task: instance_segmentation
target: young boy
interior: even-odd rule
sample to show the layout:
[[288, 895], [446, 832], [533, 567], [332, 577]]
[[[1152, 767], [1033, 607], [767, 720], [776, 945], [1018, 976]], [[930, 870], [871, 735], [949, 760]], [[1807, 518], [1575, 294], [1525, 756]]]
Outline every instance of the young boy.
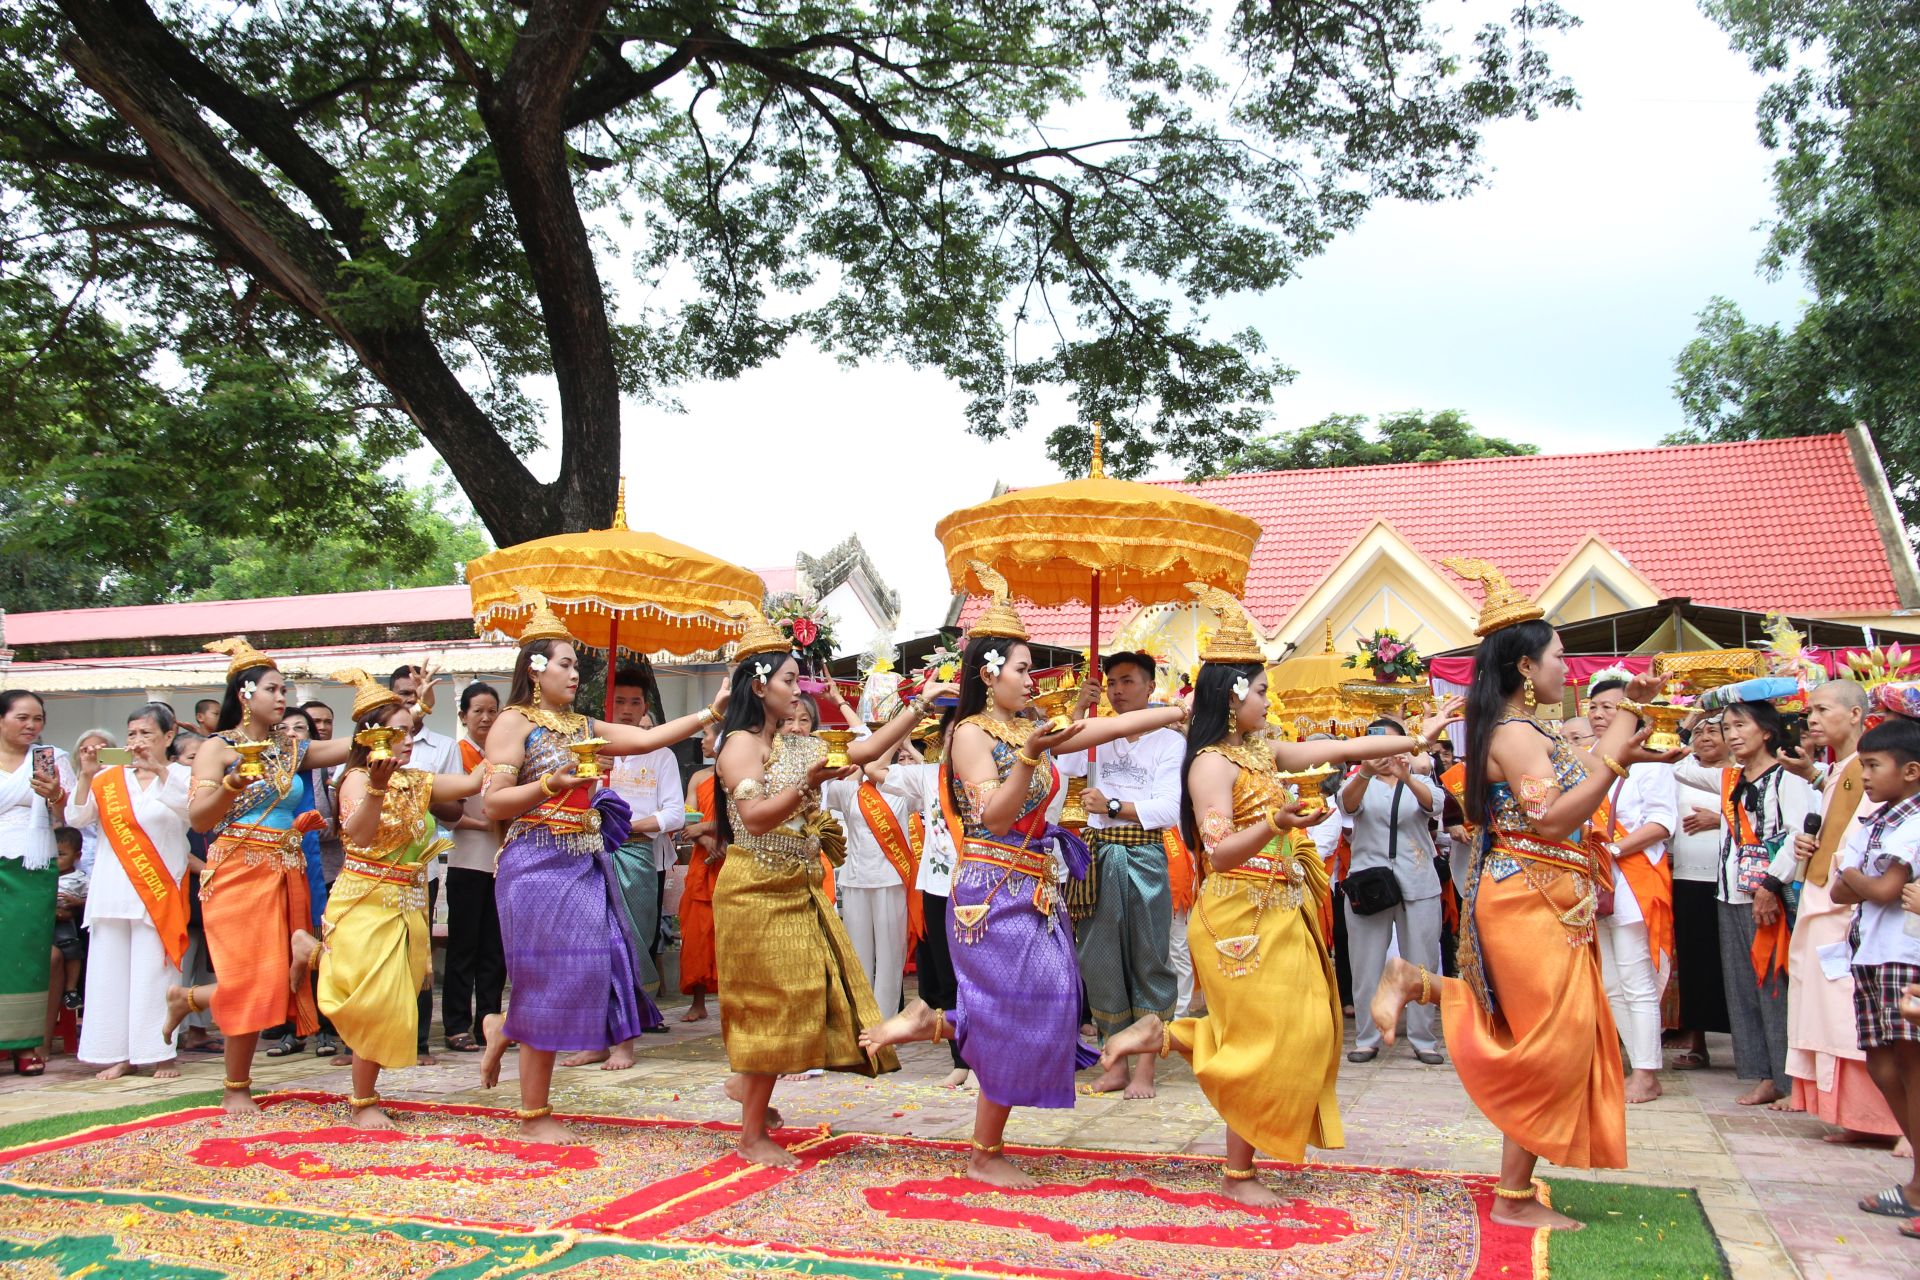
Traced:
[[82, 834], [73, 827], [58, 827], [55, 832], [58, 872], [56, 914], [53, 938], [55, 973], [62, 975], [62, 1007], [71, 1010], [80, 1009], [84, 950], [80, 930], [88, 889], [88, 876], [77, 868], [82, 851]]
[[[1920, 981], [1920, 938], [1905, 933], [1902, 898], [1920, 863], [1920, 745], [1920, 722], [1894, 719], [1865, 733], [1858, 746], [1864, 797], [1880, 807], [1854, 824], [1837, 856], [1831, 892], [1835, 904], [1858, 903], [1853, 964], [1856, 1028], [1869, 1072], [1910, 1142], [1920, 1136], [1920, 1027], [1902, 1017], [1901, 1001], [1907, 987]], [[1913, 1179], [1859, 1203], [1867, 1213], [1911, 1219], [1920, 1217], [1920, 1155], [1916, 1155]]]

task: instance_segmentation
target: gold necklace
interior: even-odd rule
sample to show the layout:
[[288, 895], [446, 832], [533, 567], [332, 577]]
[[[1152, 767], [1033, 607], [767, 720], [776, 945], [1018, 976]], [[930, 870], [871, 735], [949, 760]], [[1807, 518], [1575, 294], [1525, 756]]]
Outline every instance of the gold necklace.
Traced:
[[571, 737], [584, 731], [588, 727], [589, 717], [579, 713], [552, 710], [542, 707], [535, 706], [519, 708], [529, 723], [562, 737]]
[[1036, 728], [1034, 722], [1027, 720], [1001, 720], [983, 712], [967, 719], [962, 723], [975, 725], [997, 740], [1017, 749], [1024, 747]]

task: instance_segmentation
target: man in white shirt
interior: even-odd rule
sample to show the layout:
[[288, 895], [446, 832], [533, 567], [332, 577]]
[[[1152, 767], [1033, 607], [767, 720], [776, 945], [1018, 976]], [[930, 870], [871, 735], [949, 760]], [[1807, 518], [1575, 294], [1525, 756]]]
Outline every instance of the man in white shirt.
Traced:
[[[1168, 727], [1100, 747], [1096, 761], [1083, 752], [1059, 757], [1061, 773], [1090, 779], [1083, 798], [1089, 816], [1086, 836], [1098, 888], [1093, 912], [1077, 929], [1078, 956], [1093, 1022], [1103, 1038], [1114, 1035], [1148, 1014], [1171, 1019], [1178, 989], [1171, 961], [1172, 901], [1164, 836], [1179, 823], [1184, 736]], [[1155, 686], [1156, 662], [1144, 653], [1120, 651], [1102, 661], [1108, 699], [1117, 715], [1147, 708]], [[1131, 1062], [1117, 1060], [1092, 1087], [1096, 1093], [1125, 1089], [1125, 1098], [1153, 1098], [1155, 1055], [1138, 1054]]]
[[[672, 834], [685, 826], [685, 800], [678, 759], [670, 747], [643, 754], [611, 758], [606, 783], [627, 802], [632, 812], [632, 828], [627, 842], [613, 853], [615, 876], [625, 910], [643, 984], [652, 989], [660, 984], [654, 957], [661, 919], [661, 901], [667, 869], [677, 860]], [[644, 672], [636, 666], [622, 666], [614, 672], [613, 723], [650, 728], [653, 724]], [[627, 1070], [634, 1062], [634, 1042], [629, 1040], [604, 1051], [582, 1051], [563, 1058], [560, 1065], [575, 1066], [604, 1063], [603, 1070]], [[664, 1035], [670, 1031], [664, 1022], [648, 1031]]]
[[883, 1016], [899, 1013], [908, 935], [908, 882], [918, 880], [911, 830], [918, 795], [891, 782], [891, 770], [917, 762], [909, 747], [903, 745], [894, 762], [875, 762], [853, 777], [828, 782], [821, 787], [821, 806], [837, 815], [846, 835], [846, 858], [834, 874], [842, 920]]
[[[914, 889], [920, 894], [925, 931], [916, 952], [918, 996], [934, 1008], [951, 1009], [957, 997], [957, 981], [949, 948], [947, 920], [950, 893], [957, 857], [941, 808], [939, 793], [939, 766], [935, 763], [897, 763], [888, 769], [885, 787], [905, 798], [911, 811], [922, 819], [924, 835]], [[955, 1089], [967, 1085], [971, 1073], [954, 1038], [947, 1039], [953, 1068], [943, 1083]]]
[[[1665, 861], [1666, 843], [1679, 828], [1679, 796], [1672, 766], [1656, 763], [1630, 765], [1626, 778], [1616, 778], [1609, 795], [1607, 812], [1614, 867], [1614, 912], [1596, 920], [1604, 983], [1617, 1027], [1626, 1047], [1629, 1072], [1625, 1084], [1625, 1101], [1630, 1104], [1649, 1102], [1662, 1095], [1657, 1073], [1663, 1067], [1661, 1000], [1674, 966], [1672, 867]], [[1598, 674], [1589, 686], [1588, 719], [1596, 739], [1606, 733], [1623, 700], [1630, 673], [1611, 668]]]

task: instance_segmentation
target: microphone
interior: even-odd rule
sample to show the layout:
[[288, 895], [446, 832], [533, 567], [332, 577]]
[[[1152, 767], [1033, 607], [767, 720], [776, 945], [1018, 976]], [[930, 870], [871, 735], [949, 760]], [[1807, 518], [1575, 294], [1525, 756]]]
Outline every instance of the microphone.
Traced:
[[[1816, 839], [1819, 837], [1822, 827], [1822, 816], [1816, 813], [1808, 813], [1803, 821], [1803, 834]], [[1796, 861], [1795, 880], [1801, 882], [1806, 880], [1811, 859], [1807, 857], [1798, 857]]]

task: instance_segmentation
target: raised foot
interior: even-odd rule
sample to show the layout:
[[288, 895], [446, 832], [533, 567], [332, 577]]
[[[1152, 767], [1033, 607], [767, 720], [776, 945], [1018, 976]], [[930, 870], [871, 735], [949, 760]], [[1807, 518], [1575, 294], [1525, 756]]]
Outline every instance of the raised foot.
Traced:
[[1246, 1207], [1259, 1208], [1278, 1207], [1286, 1203], [1281, 1196], [1258, 1179], [1238, 1180], [1223, 1178], [1222, 1196]]
[[233, 1116], [257, 1115], [261, 1113], [261, 1109], [247, 1090], [226, 1090], [223, 1095], [221, 1106], [226, 1113]]
[[582, 1051], [570, 1054], [560, 1059], [558, 1065], [565, 1067], [580, 1067], [608, 1061], [610, 1056], [610, 1051], [605, 1049], [594, 1051]]
[[1388, 961], [1369, 1008], [1369, 1015], [1382, 1036], [1385, 1044], [1390, 1046], [1395, 1042], [1400, 1015], [1418, 992], [1420, 969], [1396, 956]]
[[167, 1012], [162, 1031], [162, 1041], [170, 1045], [173, 1043], [175, 1033], [182, 1022], [190, 1012], [188, 1001], [188, 989], [181, 985], [169, 985], [165, 997]]
[[[740, 1073], [732, 1073], [724, 1082], [723, 1091], [731, 1101], [744, 1106], [746, 1082], [744, 1075]], [[785, 1119], [779, 1109], [769, 1103], [764, 1110], [763, 1127], [769, 1132], [782, 1128]]]
[[299, 992], [306, 983], [310, 969], [316, 958], [326, 950], [325, 946], [310, 933], [304, 930], [296, 930], [290, 939], [291, 951], [291, 961], [289, 973], [289, 986], [292, 991]]
[[379, 1106], [361, 1108], [353, 1113], [349, 1123], [353, 1128], [364, 1130], [393, 1130], [398, 1128], [391, 1117]]
[[[1164, 1038], [1164, 1024], [1156, 1014], [1147, 1014], [1126, 1029], [1109, 1038], [1099, 1059], [1110, 1075], [1114, 1074], [1116, 1066], [1124, 1070], [1124, 1059], [1137, 1054], [1159, 1052]], [[1123, 1073], [1112, 1087], [1118, 1088], [1124, 1081]]]
[[1490, 1214], [1491, 1221], [1497, 1224], [1528, 1229], [1542, 1229], [1576, 1231], [1584, 1229], [1585, 1224], [1551, 1209], [1534, 1199], [1515, 1201], [1497, 1198]]
[[976, 1151], [969, 1161], [966, 1173], [967, 1178], [1006, 1190], [1029, 1190], [1038, 1186], [1037, 1182], [1000, 1154], [987, 1154]]
[[1624, 1099], [1627, 1104], [1641, 1104], [1653, 1101], [1662, 1096], [1662, 1088], [1657, 1078], [1651, 1071], [1635, 1070], [1627, 1078], [1625, 1084]]
[[506, 1050], [508, 1042], [503, 1030], [504, 1016], [499, 1014], [490, 1014], [483, 1021], [482, 1025], [485, 1048], [480, 1065], [480, 1079], [482, 1088], [493, 1088], [498, 1084], [502, 1058]]
[[749, 1138], [743, 1135], [737, 1149], [741, 1158], [756, 1165], [785, 1168], [797, 1167], [800, 1159], [765, 1135]]
[[522, 1122], [521, 1133], [523, 1138], [531, 1141], [557, 1145], [584, 1145], [586, 1140], [563, 1124], [548, 1115], [539, 1119]]
[[122, 1062], [107, 1067], [95, 1073], [94, 1078], [101, 1081], [109, 1081], [118, 1079], [133, 1072], [133, 1068], [130, 1062]]
[[972, 1073], [968, 1068], [954, 1068], [940, 1083], [945, 1087], [956, 1089], [966, 1088], [971, 1083]]
[[916, 998], [899, 1013], [888, 1018], [875, 1026], [864, 1029], [859, 1036], [860, 1047], [870, 1055], [885, 1047], [908, 1042], [934, 1040], [939, 1024], [939, 1013], [922, 1000]]

